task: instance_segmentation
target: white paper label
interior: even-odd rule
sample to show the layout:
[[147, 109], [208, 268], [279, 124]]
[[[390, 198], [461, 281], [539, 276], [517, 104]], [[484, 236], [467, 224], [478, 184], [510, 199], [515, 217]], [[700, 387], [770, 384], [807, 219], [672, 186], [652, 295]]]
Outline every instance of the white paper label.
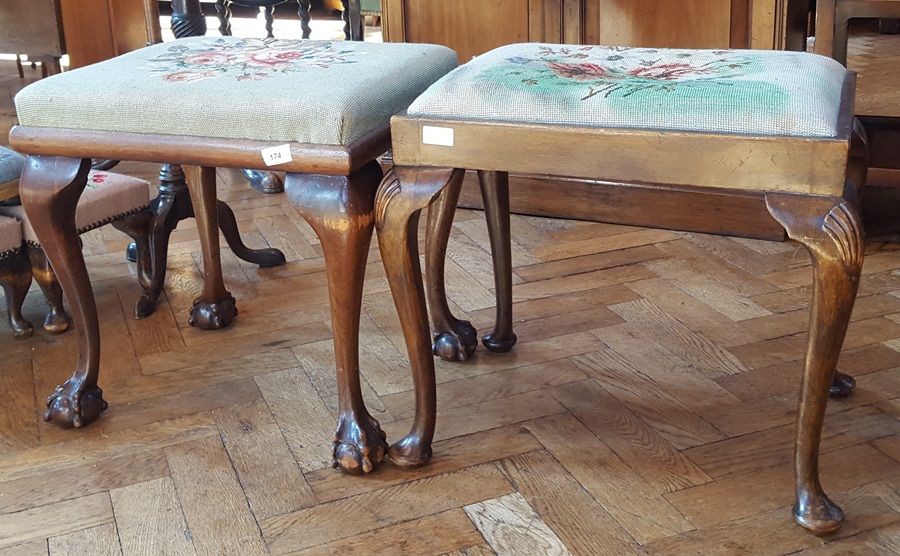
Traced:
[[450, 128], [431, 126], [422, 126], [422, 143], [426, 144], [451, 147], [454, 146], [454, 129]]
[[292, 160], [289, 143], [264, 149], [261, 150], [261, 154], [264, 161], [267, 166], [271, 166], [291, 162]]

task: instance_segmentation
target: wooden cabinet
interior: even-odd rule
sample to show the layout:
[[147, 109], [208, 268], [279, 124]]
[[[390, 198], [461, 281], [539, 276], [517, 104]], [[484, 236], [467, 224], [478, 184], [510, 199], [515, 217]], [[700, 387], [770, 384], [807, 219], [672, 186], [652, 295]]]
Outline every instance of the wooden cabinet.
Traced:
[[396, 42], [429, 42], [446, 45], [457, 51], [462, 61], [501, 45], [519, 42], [575, 43], [662, 47], [708, 48], [773, 48], [783, 45], [786, 31], [783, 21], [790, 5], [796, 7], [805, 3], [798, 0], [494, 0], [456, 0], [452, 2], [428, 0], [383, 0], [383, 29], [385, 40]]
[[60, 0], [62, 16], [62, 26], [71, 69], [102, 61], [121, 54], [144, 47], [148, 41], [148, 37], [149, 11], [143, 0]]
[[[461, 62], [499, 46], [519, 42], [536, 42], [694, 48], [803, 48], [809, 0], [382, 0], [382, 23], [384, 39], [393, 42], [422, 42], [442, 44], [456, 50]], [[652, 184], [616, 184], [539, 178], [532, 176], [511, 176], [511, 207], [514, 212], [610, 222], [776, 239], [783, 237], [783, 229], [768, 215], [762, 197], [722, 192], [713, 194], [690, 188], [664, 190]], [[473, 177], [468, 175], [460, 205], [476, 208], [481, 203]], [[546, 190], [566, 191], [566, 195], [546, 196]]]

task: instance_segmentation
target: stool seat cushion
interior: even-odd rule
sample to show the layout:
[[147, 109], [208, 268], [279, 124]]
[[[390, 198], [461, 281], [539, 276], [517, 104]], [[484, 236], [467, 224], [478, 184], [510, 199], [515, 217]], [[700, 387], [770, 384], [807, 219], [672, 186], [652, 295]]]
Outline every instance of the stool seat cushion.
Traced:
[[197, 37], [151, 46], [103, 62], [47, 78], [26, 87], [16, 95], [15, 102], [20, 125], [31, 126], [347, 146], [368, 133], [388, 124], [391, 115], [403, 110], [434, 81], [457, 66], [454, 51], [435, 45], [299, 40], [220, 38]]
[[662, 49], [529, 43], [504, 46], [477, 57], [436, 82], [408, 108], [408, 115], [447, 119], [480, 120], [542, 124], [779, 136], [834, 137], [837, 133], [838, 113], [846, 69], [831, 59], [809, 53], [772, 51]]
[[[103, 171], [90, 171], [87, 184], [76, 209], [76, 229], [81, 233], [134, 213], [145, 208], [149, 205], [151, 191], [149, 182], [135, 177]], [[25, 241], [34, 245], [41, 245], [21, 205], [12, 206], [0, 206], [0, 215], [15, 218], [21, 222], [22, 232]]]
[[23, 237], [22, 232], [21, 225], [16, 219], [7, 217], [0, 216], [0, 258], [18, 249], [22, 246]]
[[15, 181], [20, 177], [24, 164], [25, 158], [18, 153], [7, 148], [0, 146], [0, 184]]

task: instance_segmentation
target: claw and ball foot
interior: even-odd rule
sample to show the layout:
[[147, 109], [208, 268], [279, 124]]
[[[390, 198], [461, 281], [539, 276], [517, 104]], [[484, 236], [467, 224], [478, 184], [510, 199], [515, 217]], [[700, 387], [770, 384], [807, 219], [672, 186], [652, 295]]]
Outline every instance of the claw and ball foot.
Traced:
[[48, 397], [46, 410], [44, 414], [44, 420], [66, 428], [78, 428], [96, 421], [99, 417], [102, 411], [106, 410], [108, 406], [107, 402], [102, 398], [102, 390], [96, 386], [87, 387], [73, 377], [62, 385], [58, 386], [53, 394]]
[[361, 417], [350, 415], [342, 416], [334, 437], [332, 455], [333, 453], [332, 467], [339, 468], [345, 473], [353, 475], [367, 474], [374, 470], [383, 460], [387, 450], [386, 434], [381, 430], [378, 420], [366, 414]]
[[[223, 328], [229, 325], [237, 315], [236, 301], [234, 297], [229, 295], [217, 301], [209, 302], [199, 300], [195, 300], [190, 310], [189, 323], [191, 326], [195, 326], [203, 330], [215, 330]], [[144, 299], [142, 296], [139, 302]]]
[[450, 325], [451, 331], [438, 334], [434, 337], [432, 348], [434, 355], [446, 361], [465, 361], [471, 356], [477, 346], [477, 330], [467, 321], [457, 320]]

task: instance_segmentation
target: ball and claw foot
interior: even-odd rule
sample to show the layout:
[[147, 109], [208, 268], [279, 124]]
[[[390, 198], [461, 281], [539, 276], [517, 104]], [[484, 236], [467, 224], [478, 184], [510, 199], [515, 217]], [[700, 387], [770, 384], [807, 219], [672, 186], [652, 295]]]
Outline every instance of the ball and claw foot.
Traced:
[[843, 511], [825, 495], [821, 494], [817, 499], [808, 500], [794, 506], [792, 510], [795, 521], [801, 526], [815, 534], [822, 535], [832, 533], [838, 530], [844, 518]]
[[237, 315], [236, 302], [235, 298], [230, 295], [216, 302], [203, 302], [196, 299], [190, 311], [189, 324], [204, 330], [214, 330], [222, 328], [229, 325]]
[[341, 469], [344, 473], [352, 475], [361, 475], [370, 473], [382, 462], [387, 450], [386, 433], [382, 431], [378, 422], [375, 418], [367, 415], [362, 421], [357, 421], [352, 418], [342, 418], [335, 433], [333, 444], [333, 454], [332, 467]]
[[477, 330], [467, 321], [458, 321], [451, 327], [451, 331], [438, 334], [434, 338], [432, 346], [433, 350], [433, 354], [446, 361], [465, 361], [471, 356], [477, 346]]
[[430, 444], [424, 448], [419, 438], [413, 435], [409, 435], [391, 446], [388, 452], [388, 456], [393, 464], [399, 467], [406, 468], [413, 468], [422, 466], [428, 463], [432, 456], [432, 450]]
[[517, 337], [514, 333], [508, 338], [502, 338], [494, 339], [492, 333], [487, 333], [482, 337], [482, 342], [486, 349], [494, 353], [504, 353], [509, 351], [513, 348], [517, 341]]
[[856, 386], [856, 382], [853, 377], [839, 371], [836, 371], [830, 388], [829, 394], [831, 398], [842, 398], [850, 395], [854, 390]]
[[65, 383], [57, 387], [54, 393], [47, 399], [47, 409], [44, 414], [44, 420], [66, 428], [78, 428], [91, 423], [99, 418], [101, 412], [107, 409], [108, 405], [102, 397], [102, 390], [96, 386], [88, 388], [83, 391], [79, 390], [81, 382], [70, 379]]

